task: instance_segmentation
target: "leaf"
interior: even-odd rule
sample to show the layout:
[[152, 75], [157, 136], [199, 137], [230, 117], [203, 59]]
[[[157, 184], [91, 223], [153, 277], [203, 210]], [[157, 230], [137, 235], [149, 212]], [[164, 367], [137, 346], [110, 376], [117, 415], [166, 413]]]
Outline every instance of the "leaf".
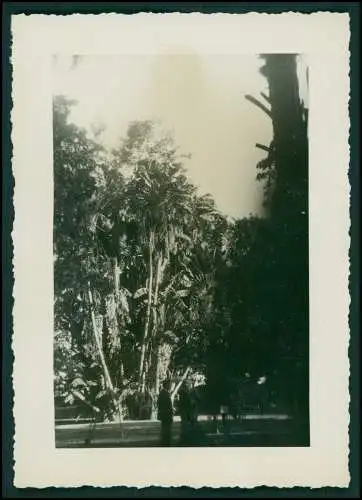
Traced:
[[95, 399], [97, 400], [102, 398], [103, 397], [107, 394], [107, 391], [103, 390], [101, 391], [100, 391], [97, 395]]
[[128, 297], [132, 297], [132, 293], [126, 288], [123, 287], [122, 290], [125, 296]]
[[71, 406], [73, 404], [75, 399], [73, 395], [72, 394], [68, 394], [65, 398], [64, 401], [67, 405], [68, 402]]
[[183, 233], [180, 233], [179, 235], [178, 233], [178, 237], [188, 242], [188, 243], [192, 243], [192, 241], [190, 237]]
[[143, 296], [143, 295], [147, 294], [147, 288], [142, 288], [138, 289], [133, 295], [133, 298], [136, 299]]
[[79, 377], [74, 380], [73, 381], [71, 385], [74, 387], [85, 386], [87, 386], [86, 382]]

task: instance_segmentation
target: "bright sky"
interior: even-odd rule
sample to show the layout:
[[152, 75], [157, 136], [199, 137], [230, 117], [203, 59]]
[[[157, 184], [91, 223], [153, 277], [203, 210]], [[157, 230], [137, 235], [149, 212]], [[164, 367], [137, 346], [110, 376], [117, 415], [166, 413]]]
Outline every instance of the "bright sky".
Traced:
[[114, 147], [125, 134], [131, 120], [161, 119], [167, 127], [173, 130], [176, 143], [184, 153], [191, 153], [191, 159], [185, 163], [190, 178], [199, 188], [201, 193], [210, 193], [214, 198], [219, 209], [230, 217], [241, 217], [260, 212], [262, 187], [255, 179], [257, 162], [266, 155], [255, 147], [256, 142], [268, 145], [272, 134], [271, 121], [264, 113], [243, 98], [246, 93], [258, 97], [261, 91], [267, 92], [267, 83], [258, 70], [261, 63], [257, 55], [205, 55], [196, 53], [182, 54], [174, 53], [163, 55], [82, 56], [74, 66], [71, 57], [57, 57], [54, 67], [54, 93], [68, 96], [79, 101], [70, 119], [77, 124], [90, 130], [92, 125], [102, 124], [106, 127], [102, 138], [106, 147]]

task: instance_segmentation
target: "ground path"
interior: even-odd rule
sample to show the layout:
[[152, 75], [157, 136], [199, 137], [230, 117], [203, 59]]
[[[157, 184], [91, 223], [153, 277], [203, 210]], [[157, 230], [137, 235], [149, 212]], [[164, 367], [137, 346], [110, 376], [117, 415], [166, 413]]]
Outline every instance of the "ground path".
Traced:
[[[198, 432], [192, 442], [192, 446], [298, 446], [295, 436], [295, 423], [287, 415], [246, 415], [238, 422], [230, 421], [224, 426], [219, 418], [216, 425], [209, 417], [203, 416], [199, 417]], [[60, 448], [77, 447], [84, 447], [87, 439], [89, 447], [151, 447], [158, 446], [160, 434], [160, 423], [156, 421], [125, 421], [122, 425], [115, 423], [99, 423], [95, 425], [74, 423], [56, 426], [55, 433], [56, 447]], [[181, 423], [177, 418], [173, 424], [172, 439], [172, 446], [180, 446], [180, 440]]]

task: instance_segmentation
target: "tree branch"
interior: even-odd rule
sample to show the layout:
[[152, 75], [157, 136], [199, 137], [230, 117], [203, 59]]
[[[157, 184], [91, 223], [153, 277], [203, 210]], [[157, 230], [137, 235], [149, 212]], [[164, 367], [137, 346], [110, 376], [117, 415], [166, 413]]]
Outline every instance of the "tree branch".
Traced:
[[257, 99], [250, 95], [245, 95], [245, 99], [252, 103], [258, 107], [263, 111], [271, 118], [272, 116], [272, 114], [270, 110], [263, 104]]
[[258, 148], [267, 152], [268, 153], [270, 153], [271, 149], [268, 147], [259, 143], [257, 143], [255, 144], [256, 148]]
[[270, 105], [271, 101], [270, 98], [264, 93], [262, 92], [260, 94]]
[[190, 365], [189, 367], [187, 367], [180, 381], [177, 385], [173, 391], [171, 395], [171, 400], [173, 401], [179, 390], [181, 386], [185, 380], [188, 374], [191, 369]]

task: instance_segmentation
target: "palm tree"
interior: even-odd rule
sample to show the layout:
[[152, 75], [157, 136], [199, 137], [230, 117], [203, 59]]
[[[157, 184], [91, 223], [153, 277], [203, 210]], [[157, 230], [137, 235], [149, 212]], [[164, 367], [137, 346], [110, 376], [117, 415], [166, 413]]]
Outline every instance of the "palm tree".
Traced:
[[[189, 222], [190, 210], [190, 197], [194, 190], [193, 186], [188, 182], [172, 141], [169, 137], [155, 137], [153, 128], [141, 123], [138, 130], [136, 124], [132, 125], [124, 145], [126, 151], [121, 156], [132, 168], [132, 173], [127, 187], [128, 213], [138, 221], [137, 236], [138, 244], [145, 258], [147, 273], [146, 286], [141, 288], [146, 292], [147, 297], [143, 332], [141, 340], [138, 373], [140, 391], [145, 392], [147, 382], [157, 390], [159, 385], [160, 343], [160, 329], [163, 323], [162, 315], [161, 288], [166, 281], [172, 279], [171, 262], [174, 255], [178, 252], [184, 238], [185, 228]], [[149, 383], [147, 373], [154, 372], [154, 383]], [[134, 142], [130, 141], [130, 135]]]

